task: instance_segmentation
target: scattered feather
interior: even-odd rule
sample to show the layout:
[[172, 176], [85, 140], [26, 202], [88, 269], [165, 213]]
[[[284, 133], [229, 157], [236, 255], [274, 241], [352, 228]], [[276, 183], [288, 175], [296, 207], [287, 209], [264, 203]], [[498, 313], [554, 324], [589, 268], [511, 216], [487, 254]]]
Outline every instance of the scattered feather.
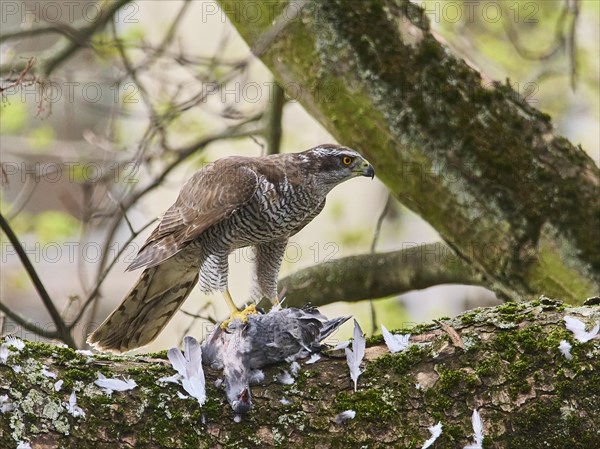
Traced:
[[75, 352], [78, 354], [83, 355], [81, 356], [86, 356], [90, 357], [94, 355], [94, 353], [90, 350], [76, 350]]
[[222, 385], [223, 381], [223, 379], [221, 378], [219, 378], [214, 381], [214, 385], [217, 389], [218, 388]]
[[175, 375], [162, 377], [158, 379], [158, 382], [167, 383], [174, 383], [178, 384], [180, 383], [181, 375], [178, 373], [173, 374]]
[[114, 390], [119, 392], [131, 390], [137, 386], [136, 382], [132, 379], [128, 379], [122, 380], [114, 378], [107, 378], [102, 374], [98, 372], [97, 375], [98, 379], [94, 383], [98, 386], [103, 389], [106, 395], [110, 396]]
[[5, 364], [10, 354], [10, 352], [8, 349], [7, 345], [3, 344], [1, 344], [0, 347], [0, 363], [1, 363]]
[[299, 372], [301, 368], [299, 363], [295, 361], [291, 363], [290, 368], [290, 369], [292, 376], [296, 377]]
[[335, 420], [336, 424], [340, 425], [344, 423], [349, 420], [354, 419], [357, 413], [353, 410], [346, 410], [336, 415]]
[[206, 401], [205, 381], [204, 377], [200, 378], [200, 377], [195, 376], [188, 379], [186, 378], [182, 379], [182, 385], [185, 391], [191, 396], [197, 399], [198, 403], [202, 406]]
[[22, 371], [22, 367], [19, 365], [13, 365], [12, 368], [15, 373], [21, 373]]
[[409, 342], [410, 334], [402, 335], [396, 335], [391, 333], [387, 330], [383, 324], [381, 326], [384, 339], [387, 346], [391, 353], [395, 353], [400, 352], [404, 350], [409, 346]]
[[167, 355], [174, 369], [178, 372], [181, 377], [181, 383], [185, 391], [191, 396], [197, 399], [198, 403], [202, 406], [206, 401], [205, 378], [202, 363], [202, 350], [196, 339], [187, 335], [184, 339], [184, 346], [185, 356], [179, 348], [172, 348], [168, 350]]
[[1, 395], [0, 398], [0, 411], [2, 414], [11, 412], [15, 410], [17, 408], [15, 404], [10, 401], [7, 395]]
[[62, 386], [64, 381], [61, 379], [57, 381], [56, 381], [54, 385], [54, 388], [57, 392], [61, 390]]
[[190, 397], [186, 395], [179, 391], [176, 392], [176, 393], [179, 398], [182, 399], [189, 399]]
[[259, 369], [257, 369], [251, 371], [249, 377], [249, 384], [258, 384], [264, 381], [265, 377], [265, 375], [263, 371]]
[[295, 380], [286, 369], [284, 371], [277, 375], [276, 378], [277, 382], [278, 382], [285, 385], [290, 385], [295, 383]]
[[42, 365], [42, 368], [41, 373], [46, 377], [55, 379], [57, 376], [56, 374], [48, 370], [46, 365]]
[[482, 445], [484, 437], [483, 434], [483, 427], [480, 415], [475, 408], [472, 415], [472, 425], [474, 433], [473, 435], [474, 439], [474, 444], [469, 445], [464, 447], [464, 449], [482, 449]]
[[585, 331], [585, 324], [578, 319], [569, 316], [565, 316], [564, 320], [566, 324], [566, 328], [572, 332], [577, 340], [584, 343], [596, 337], [600, 330], [600, 324], [597, 322], [590, 332]]
[[563, 356], [568, 360], [572, 360], [573, 358], [572, 354], [571, 353], [572, 346], [569, 342], [565, 340], [561, 340], [559, 344], [559, 349]]
[[74, 417], [85, 417], [85, 411], [78, 406], [77, 405], [76, 399], [76, 395], [75, 391], [73, 391], [70, 396], [69, 401], [66, 405], [67, 412], [71, 414]]
[[354, 320], [354, 325], [352, 349], [348, 348], [345, 349], [346, 356], [351, 378], [354, 383], [354, 391], [357, 392], [357, 383], [358, 377], [363, 373], [360, 369], [360, 365], [363, 359], [365, 353], [366, 341], [363, 335], [362, 330], [356, 320]]
[[242, 416], [238, 414], [236, 414], [233, 419], [235, 423], [240, 423], [242, 419]]
[[8, 336], [5, 340], [5, 345], [9, 347], [12, 347], [18, 351], [20, 351], [25, 348], [25, 343], [20, 339], [16, 337], [12, 336]]
[[333, 348], [332, 347], [332, 351], [335, 350], [339, 350], [344, 349], [348, 347], [350, 343], [350, 340], [346, 340], [339, 343]]
[[431, 435], [429, 439], [425, 441], [421, 449], [425, 449], [430, 447], [442, 433], [442, 426], [441, 422], [438, 422], [438, 424], [429, 427], [428, 429]]
[[30, 443], [22, 441], [20, 441], [16, 449], [32, 449]]
[[317, 362], [317, 361], [321, 359], [321, 357], [319, 354], [315, 353], [314, 352], [308, 360], [306, 360], [305, 364], [313, 364]]
[[283, 405], [287, 405], [291, 404], [291, 401], [285, 398], [281, 398], [279, 402]]

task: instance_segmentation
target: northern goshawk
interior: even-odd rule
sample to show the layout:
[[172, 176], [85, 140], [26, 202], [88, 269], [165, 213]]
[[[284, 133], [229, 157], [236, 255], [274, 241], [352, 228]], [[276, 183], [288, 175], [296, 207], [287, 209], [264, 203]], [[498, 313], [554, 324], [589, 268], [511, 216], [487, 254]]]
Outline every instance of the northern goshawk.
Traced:
[[145, 267], [138, 281], [119, 306], [88, 338], [88, 342], [99, 349], [117, 352], [128, 351], [150, 343], [161, 331], [181, 306], [197, 282], [204, 293], [222, 291], [231, 312], [230, 319], [243, 318], [254, 310], [253, 305], [242, 312], [238, 311], [228, 291], [228, 256], [235, 249], [252, 246], [255, 254], [254, 284], [250, 299], [256, 301], [266, 296], [276, 305], [278, 274], [289, 237], [297, 233], [319, 214], [325, 205], [326, 196], [331, 189], [342, 182], [358, 176], [374, 177], [374, 168], [356, 151], [339, 145], [325, 144], [300, 153], [279, 154], [262, 157], [229, 157], [217, 160], [194, 174], [184, 185], [176, 201], [161, 217], [159, 223], [142, 247], [128, 270]]

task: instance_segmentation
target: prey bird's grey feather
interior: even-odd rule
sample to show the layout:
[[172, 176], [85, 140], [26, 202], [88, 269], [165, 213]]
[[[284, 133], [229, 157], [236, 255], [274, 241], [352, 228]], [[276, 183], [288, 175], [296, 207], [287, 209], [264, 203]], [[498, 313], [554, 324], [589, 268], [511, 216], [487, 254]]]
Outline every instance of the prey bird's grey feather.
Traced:
[[345, 316], [329, 320], [315, 308], [305, 307], [304, 309], [290, 308], [275, 310], [265, 314], [250, 315], [247, 324], [235, 320], [226, 331], [218, 327], [202, 343], [202, 354], [204, 362], [216, 369], [223, 369], [225, 377], [225, 387], [228, 401], [236, 414], [244, 414], [251, 409], [251, 398], [250, 385], [253, 371], [268, 365], [304, 357], [321, 349], [324, 341], [351, 317]]

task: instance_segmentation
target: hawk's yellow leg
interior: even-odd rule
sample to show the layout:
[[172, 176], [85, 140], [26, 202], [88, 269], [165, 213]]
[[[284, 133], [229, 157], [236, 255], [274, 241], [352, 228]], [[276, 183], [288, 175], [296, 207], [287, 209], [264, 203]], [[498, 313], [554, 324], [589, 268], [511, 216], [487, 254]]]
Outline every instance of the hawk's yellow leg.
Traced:
[[221, 329], [226, 329], [231, 322], [239, 318], [245, 324], [248, 320], [248, 315], [255, 314], [257, 313], [255, 304], [251, 304], [243, 310], [239, 311], [232, 299], [231, 295], [227, 289], [223, 293], [224, 298], [230, 310], [230, 317], [226, 320], [221, 323]]

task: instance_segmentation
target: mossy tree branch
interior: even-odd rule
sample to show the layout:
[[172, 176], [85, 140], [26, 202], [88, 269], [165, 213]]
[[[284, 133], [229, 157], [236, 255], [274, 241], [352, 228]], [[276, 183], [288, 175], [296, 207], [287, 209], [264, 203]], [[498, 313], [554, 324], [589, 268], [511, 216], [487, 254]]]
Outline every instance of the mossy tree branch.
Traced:
[[380, 298], [443, 284], [485, 285], [484, 278], [466, 262], [457, 256], [450, 247], [441, 242], [432, 244], [422, 245], [413, 244], [402, 250], [385, 253], [374, 253], [341, 258], [303, 269], [284, 278], [279, 281], [279, 290], [285, 289], [285, 305], [291, 307], [300, 307], [307, 302], [317, 307], [338, 301], [356, 301]]
[[[158, 378], [175, 373], [162, 354], [134, 356], [81, 355], [68, 348], [38, 343], [27, 343], [25, 349], [10, 356], [5, 364], [0, 364], [0, 393], [17, 409], [0, 415], [0, 447], [16, 447], [16, 441], [30, 441], [33, 448], [52, 447], [101, 449], [119, 447], [170, 448], [239, 447], [420, 447], [429, 436], [427, 428], [441, 420], [444, 431], [435, 444], [436, 449], [465, 447], [472, 433], [470, 414], [478, 408], [484, 423], [485, 446], [499, 449], [565, 447], [580, 449], [595, 447], [600, 421], [598, 406], [600, 399], [600, 338], [578, 344], [563, 324], [564, 315], [575, 316], [590, 325], [600, 319], [598, 307], [570, 308], [546, 298], [530, 303], [510, 303], [499, 307], [477, 310], [440, 322], [456, 330], [466, 350], [457, 347], [439, 325], [420, 326], [411, 330], [413, 346], [401, 353], [390, 355], [378, 336], [369, 342], [358, 391], [354, 393], [344, 355], [325, 356], [314, 365], [304, 365], [293, 386], [274, 383], [273, 377], [288, 365], [266, 369], [266, 382], [252, 388], [254, 409], [237, 425], [222, 390], [212, 385], [220, 374], [207, 369], [207, 402], [201, 409], [195, 400], [177, 398], [178, 385], [157, 383]], [[105, 396], [93, 383], [99, 371], [108, 377], [125, 376], [133, 378], [139, 386], [133, 390]], [[65, 410], [71, 392], [76, 391], [77, 403], [87, 415], [76, 419]], [[356, 418], [341, 426], [334, 422], [336, 414], [349, 409], [356, 411]], [[557, 349], [561, 340], [571, 341], [573, 360], [567, 360]], [[41, 374], [42, 364], [58, 376], [54, 380]], [[55, 391], [54, 384], [58, 378], [64, 381], [61, 391]]]
[[407, 0], [377, 0], [350, 4], [345, 0], [329, 0], [309, 2], [261, 1], [254, 3], [262, 9], [251, 24], [240, 11], [238, 0], [219, 0], [222, 7], [251, 49], [257, 46], [281, 16], [289, 18], [302, 7], [300, 17], [290, 20], [258, 54], [284, 88], [288, 89], [318, 121], [341, 142], [362, 151], [376, 167], [378, 175], [397, 199], [427, 220], [462, 258], [485, 276], [487, 287], [513, 298], [540, 291], [573, 300], [595, 293], [600, 275], [600, 169], [582, 150], [554, 132], [550, 117], [533, 108], [505, 83], [484, 84], [481, 75], [434, 38], [423, 10]]

